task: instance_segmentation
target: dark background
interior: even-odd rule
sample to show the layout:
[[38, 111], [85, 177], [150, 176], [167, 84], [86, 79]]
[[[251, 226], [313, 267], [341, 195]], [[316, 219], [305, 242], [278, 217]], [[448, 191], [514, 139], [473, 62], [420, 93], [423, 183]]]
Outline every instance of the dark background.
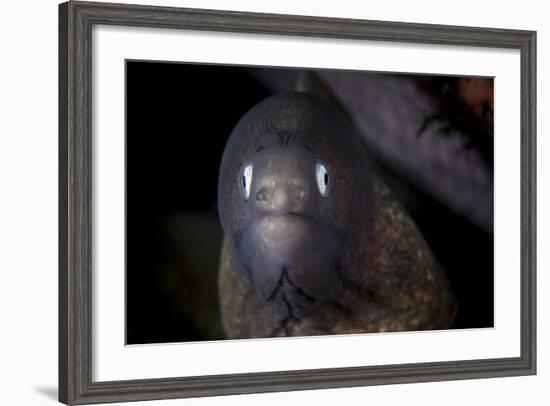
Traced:
[[[216, 197], [218, 170], [225, 142], [235, 124], [250, 107], [271, 94], [254, 73], [262, 68], [253, 69], [224, 66], [128, 61], [126, 67], [126, 320], [127, 344], [171, 342], [222, 339], [217, 300], [217, 266], [222, 234], [217, 218]], [[428, 194], [405, 182], [408, 193], [405, 204], [448, 275], [460, 305], [456, 328], [489, 327], [493, 325], [493, 234], [475, 225]], [[291, 80], [299, 75], [299, 71], [280, 69], [280, 77]], [[393, 188], [397, 195], [401, 194], [399, 181]], [[440, 87], [434, 86], [431, 91], [440, 92]], [[489, 151], [492, 158], [492, 137]], [[492, 159], [487, 159], [488, 165], [492, 166]]]

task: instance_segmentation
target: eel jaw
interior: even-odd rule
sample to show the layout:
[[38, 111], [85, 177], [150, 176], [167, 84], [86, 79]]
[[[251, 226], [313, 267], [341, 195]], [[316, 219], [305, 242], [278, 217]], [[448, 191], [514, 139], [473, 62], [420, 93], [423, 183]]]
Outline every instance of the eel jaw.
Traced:
[[288, 213], [272, 213], [260, 217], [253, 221], [243, 234], [237, 245], [240, 257], [259, 296], [264, 302], [269, 303], [271, 308], [282, 317], [300, 318], [308, 314], [321, 302], [329, 300], [342, 283], [333, 268], [340, 246], [336, 233], [328, 227], [321, 224], [304, 215]]

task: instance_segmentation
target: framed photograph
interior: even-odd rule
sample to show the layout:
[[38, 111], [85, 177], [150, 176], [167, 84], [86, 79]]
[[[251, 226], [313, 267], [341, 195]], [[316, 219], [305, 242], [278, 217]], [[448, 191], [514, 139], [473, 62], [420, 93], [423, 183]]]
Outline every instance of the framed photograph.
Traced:
[[68, 404], [112, 402], [536, 374], [535, 251], [536, 32], [526, 31], [69, 1], [59, 6], [59, 265], [59, 401]]

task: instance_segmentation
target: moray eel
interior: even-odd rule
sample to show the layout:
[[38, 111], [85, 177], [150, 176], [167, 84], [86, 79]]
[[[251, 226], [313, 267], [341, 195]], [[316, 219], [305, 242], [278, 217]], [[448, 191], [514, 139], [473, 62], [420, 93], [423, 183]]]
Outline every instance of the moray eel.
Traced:
[[218, 190], [218, 209], [225, 236], [220, 262], [219, 289], [223, 325], [227, 338], [241, 338], [333, 334], [451, 328], [456, 312], [456, 305], [443, 272], [414, 223], [386, 186], [370, 169], [364, 146], [347, 116], [334, 106], [314, 95], [295, 92], [274, 95], [259, 103], [243, 116], [230, 135], [221, 162]]

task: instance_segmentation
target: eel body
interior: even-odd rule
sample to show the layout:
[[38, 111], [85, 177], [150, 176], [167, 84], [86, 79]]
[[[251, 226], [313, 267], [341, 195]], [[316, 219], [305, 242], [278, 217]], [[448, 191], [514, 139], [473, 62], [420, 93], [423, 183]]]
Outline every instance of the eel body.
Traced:
[[219, 214], [225, 237], [220, 261], [219, 290], [223, 325], [227, 338], [242, 338], [403, 331], [451, 328], [456, 314], [456, 304], [443, 271], [413, 221], [385, 184], [370, 169], [366, 153], [360, 139], [345, 114], [327, 102], [313, 95], [291, 92], [272, 96], [251, 109], [240, 121], [231, 134], [222, 159], [218, 189]]

